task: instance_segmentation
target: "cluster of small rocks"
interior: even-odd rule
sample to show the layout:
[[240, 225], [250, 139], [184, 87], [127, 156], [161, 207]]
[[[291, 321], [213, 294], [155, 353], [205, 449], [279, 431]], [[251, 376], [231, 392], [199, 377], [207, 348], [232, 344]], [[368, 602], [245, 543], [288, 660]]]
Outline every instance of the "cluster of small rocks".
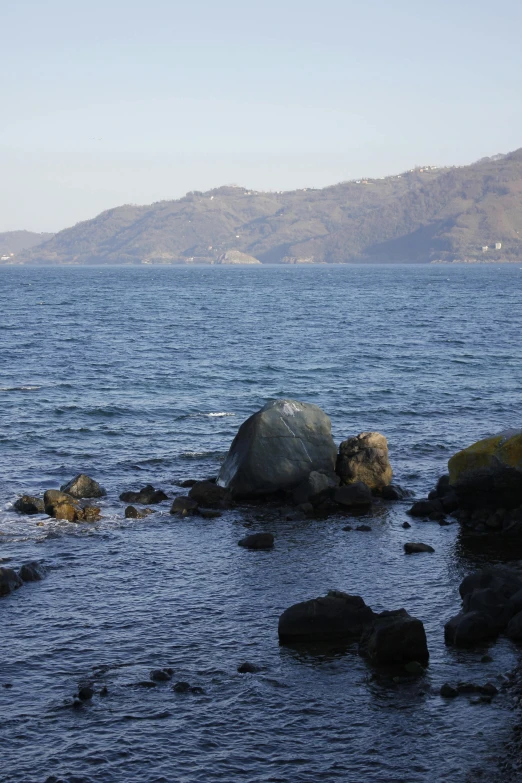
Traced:
[[0, 567], [0, 597], [8, 595], [20, 587], [27, 582], [40, 581], [46, 574], [46, 570], [42, 564], [36, 561], [32, 561], [22, 565], [18, 571], [14, 569], [5, 567]]

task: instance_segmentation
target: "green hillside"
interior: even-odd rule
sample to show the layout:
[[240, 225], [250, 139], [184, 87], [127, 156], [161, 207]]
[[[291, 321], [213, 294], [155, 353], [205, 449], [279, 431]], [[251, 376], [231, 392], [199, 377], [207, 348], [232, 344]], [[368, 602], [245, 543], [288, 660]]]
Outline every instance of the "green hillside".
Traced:
[[484, 159], [467, 167], [438, 168], [432, 167], [420, 168], [392, 177], [347, 182], [322, 189], [306, 189], [284, 192], [257, 192], [238, 187], [222, 187], [205, 193], [193, 192], [178, 200], [160, 202], [147, 206], [121, 206], [59, 233], [43, 244], [19, 254], [19, 263], [112, 264], [147, 263], [221, 263], [229, 251], [238, 251], [266, 263], [426, 262], [433, 261], [516, 261], [522, 259], [522, 149], [507, 155]]

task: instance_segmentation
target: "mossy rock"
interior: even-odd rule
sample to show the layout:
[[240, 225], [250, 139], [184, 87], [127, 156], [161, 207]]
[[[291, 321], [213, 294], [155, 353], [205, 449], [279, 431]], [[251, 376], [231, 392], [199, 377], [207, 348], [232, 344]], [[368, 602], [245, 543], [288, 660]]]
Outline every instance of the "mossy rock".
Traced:
[[477, 442], [454, 455], [448, 462], [450, 484], [456, 491], [462, 501], [470, 506], [515, 507], [522, 504], [522, 430], [507, 430], [489, 438]]

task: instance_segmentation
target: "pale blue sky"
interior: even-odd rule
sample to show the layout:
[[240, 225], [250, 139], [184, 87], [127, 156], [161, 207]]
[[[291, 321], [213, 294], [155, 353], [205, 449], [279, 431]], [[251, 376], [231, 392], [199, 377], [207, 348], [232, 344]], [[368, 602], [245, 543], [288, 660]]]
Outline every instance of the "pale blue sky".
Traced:
[[148, 0], [4, 0], [0, 4], [1, 47], [0, 120], [0, 229], [58, 230], [121, 203], [148, 203], [230, 183], [266, 190], [325, 185], [361, 176], [382, 176], [421, 164], [459, 164], [522, 147], [522, 3], [518, 0], [414, 0], [319, 1], [268, 0], [264, 2]]

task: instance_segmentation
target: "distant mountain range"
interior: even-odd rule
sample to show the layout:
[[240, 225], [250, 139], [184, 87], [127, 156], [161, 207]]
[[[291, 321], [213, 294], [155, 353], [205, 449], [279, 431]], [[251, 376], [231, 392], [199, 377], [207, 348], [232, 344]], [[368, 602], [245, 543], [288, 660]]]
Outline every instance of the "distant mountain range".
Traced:
[[387, 178], [350, 181], [322, 189], [305, 189], [283, 192], [260, 192], [230, 185], [205, 192], [191, 192], [181, 199], [144, 206], [126, 205], [109, 210], [92, 219], [60, 232], [46, 241], [16, 254], [16, 263], [96, 264], [247, 263], [309, 263], [476, 261], [522, 261], [522, 149], [506, 155], [496, 155], [462, 167], [421, 167]]
[[0, 256], [17, 256], [21, 251], [32, 248], [52, 238], [55, 235], [51, 233], [38, 233], [21, 230], [0, 233]]

